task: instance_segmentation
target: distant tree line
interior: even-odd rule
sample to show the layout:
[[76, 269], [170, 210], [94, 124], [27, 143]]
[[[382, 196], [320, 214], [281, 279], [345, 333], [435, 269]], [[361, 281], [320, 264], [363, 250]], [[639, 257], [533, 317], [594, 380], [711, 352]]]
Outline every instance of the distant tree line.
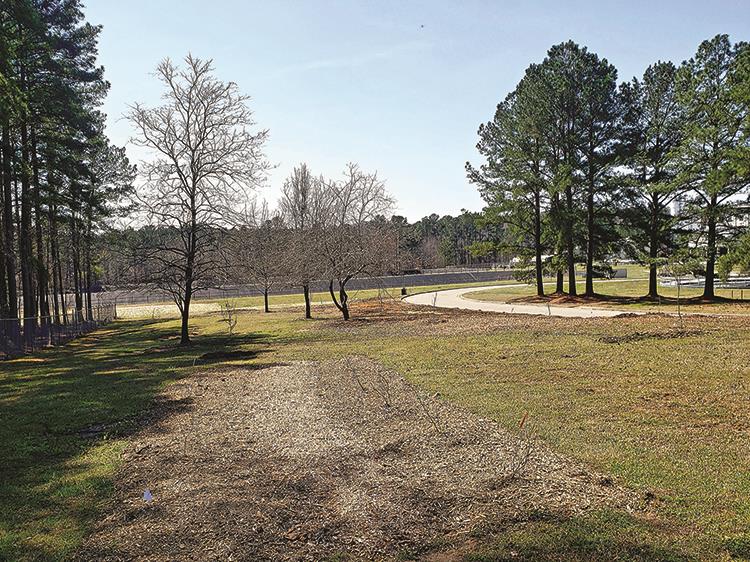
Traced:
[[112, 146], [104, 133], [104, 116], [99, 109], [109, 87], [103, 76], [103, 69], [96, 64], [97, 44], [100, 28], [84, 21], [81, 2], [77, 0], [5, 0], [0, 5], [0, 228], [0, 246], [3, 258], [0, 270], [0, 314], [5, 331], [11, 330], [12, 320], [23, 319], [23, 336], [29, 341], [50, 323], [63, 324], [92, 318], [92, 285], [96, 275], [99, 234], [109, 219], [121, 211], [126, 203], [134, 172], [122, 149]]
[[576, 295], [576, 262], [585, 264], [585, 295], [592, 296], [597, 261], [616, 255], [631, 257], [650, 267], [649, 297], [657, 298], [657, 267], [683, 252], [699, 253], [703, 259], [705, 280], [704, 298], [714, 298], [714, 281], [720, 248], [730, 248], [722, 268], [743, 263], [741, 235], [747, 230], [743, 220], [750, 181], [750, 53], [747, 43], [732, 43], [725, 34], [701, 43], [695, 56], [678, 66], [670, 62], [656, 62], [641, 77], [617, 85], [617, 71], [608, 61], [571, 41], [552, 46], [543, 62], [532, 64], [516, 87], [498, 106], [493, 119], [480, 127], [477, 148], [487, 161], [477, 168], [467, 163], [468, 178], [477, 185], [486, 203], [484, 222], [507, 226], [507, 237], [500, 241], [528, 260], [539, 296], [544, 294], [543, 275], [555, 276], [557, 294], [566, 292], [564, 276], [568, 277], [567, 294]]
[[483, 264], [508, 263], [512, 254], [502, 248], [497, 242], [506, 236], [506, 228], [503, 224], [485, 221], [482, 213], [464, 210], [457, 216], [432, 214], [410, 224], [404, 216], [395, 215], [390, 219], [399, 236], [401, 269], [438, 268], [448, 266], [473, 266]]

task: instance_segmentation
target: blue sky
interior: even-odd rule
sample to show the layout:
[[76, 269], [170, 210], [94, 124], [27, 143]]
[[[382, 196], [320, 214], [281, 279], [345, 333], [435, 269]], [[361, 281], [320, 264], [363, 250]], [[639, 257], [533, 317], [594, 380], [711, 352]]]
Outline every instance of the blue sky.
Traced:
[[[616, 65], [622, 81], [640, 73], [655, 60], [681, 61], [692, 56], [700, 41], [719, 33], [729, 33], [733, 41], [750, 40], [750, 0], [652, 1], [393, 1], [107, 0], [87, 0], [87, 20], [105, 26], [100, 40], [100, 58], [112, 87], [105, 106], [110, 136], [115, 143], [124, 146], [133, 132], [121, 118], [129, 102], [157, 103], [161, 89], [150, 73], [163, 57], [179, 59], [188, 53], [213, 60], [219, 77], [234, 81], [249, 95], [258, 125], [271, 131], [266, 155], [276, 165], [260, 195], [274, 202], [283, 181], [295, 164], [304, 161], [316, 172], [336, 178], [349, 160], [357, 162], [366, 170], [377, 170], [398, 201], [398, 212], [413, 220], [434, 212], [442, 214], [481, 209], [482, 202], [474, 187], [465, 180], [464, 162], [480, 162], [475, 150], [477, 126], [490, 119], [498, 102], [513, 88], [529, 64], [543, 59], [550, 45], [572, 38]], [[134, 160], [140, 155], [128, 148]]]

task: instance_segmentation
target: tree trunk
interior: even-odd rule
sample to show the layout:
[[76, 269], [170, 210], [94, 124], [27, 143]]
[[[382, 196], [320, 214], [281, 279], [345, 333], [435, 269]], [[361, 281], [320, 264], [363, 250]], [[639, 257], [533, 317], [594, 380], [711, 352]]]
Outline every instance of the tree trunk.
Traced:
[[91, 288], [93, 281], [91, 267], [91, 229], [92, 231], [91, 217], [88, 217], [87, 222], [87, 231], [85, 243], [85, 290], [86, 298], [87, 316], [90, 321], [94, 320], [93, 315], [92, 295]]
[[30, 129], [31, 151], [31, 158], [33, 178], [33, 191], [35, 222], [36, 247], [36, 279], [39, 314], [42, 328], [46, 328], [49, 323], [50, 311], [48, 297], [48, 275], [44, 257], [44, 242], [42, 224], [42, 198], [39, 171], [39, 163], [38, 159], [36, 133], [33, 125]]
[[23, 325], [25, 345], [32, 348], [36, 329], [36, 300], [34, 290], [34, 281], [32, 273], [33, 260], [32, 243], [33, 237], [32, 233], [31, 200], [31, 183], [29, 175], [30, 163], [28, 132], [26, 120], [22, 118], [20, 127], [21, 137], [21, 216], [19, 246], [20, 252], [22, 286], [23, 308]]
[[[59, 304], [58, 291], [59, 291], [58, 280], [56, 273], [57, 264], [56, 264], [54, 235], [53, 233], [52, 222], [50, 219], [50, 236], [48, 241], [49, 245], [49, 261], [52, 272], [52, 296], [53, 304], [54, 324], [58, 326], [61, 324], [60, 308]], [[49, 218], [51, 219], [51, 210], [50, 208]]]
[[[8, 299], [5, 267], [3, 265], [0, 269], [0, 337], [3, 337], [3, 323], [2, 321], [8, 318]], [[12, 251], [12, 249], [6, 249], [5, 239], [5, 231], [2, 214], [0, 214], [0, 252], [4, 254], [8, 251]], [[0, 201], [2, 198], [0, 195]]]
[[592, 177], [589, 178], [589, 187], [587, 197], [587, 238], [586, 263], [585, 296], [590, 297], [594, 297], [593, 278], [593, 267], [595, 243], [594, 238], [594, 230], [595, 226], [594, 213], [594, 181]]
[[310, 291], [309, 284], [305, 283], [303, 286], [303, 291], [305, 303], [305, 319], [312, 319], [311, 312]]
[[331, 278], [329, 285], [329, 290], [332, 300], [337, 308], [339, 309], [342, 314], [344, 320], [349, 320], [349, 311], [347, 302], [348, 300], [348, 296], [344, 288], [345, 282], [339, 281], [339, 295], [340, 301], [336, 296], [334, 290], [334, 280]]
[[350, 315], [348, 305], [348, 295], [345, 289], [345, 283], [341, 283], [339, 293], [341, 308], [342, 315], [344, 320], [350, 320]]
[[566, 239], [566, 244], [568, 275], [568, 291], [571, 296], [577, 295], [575, 261], [575, 252], [573, 230], [573, 195], [571, 187], [566, 187], [566, 204], [567, 216], [565, 217]]
[[706, 273], [703, 298], [708, 299], [715, 299], [714, 280], [716, 256], [716, 243], [717, 233], [716, 208], [717, 204], [715, 194], [711, 199], [711, 205], [709, 208], [707, 240], [707, 248]]
[[557, 271], [556, 278], [556, 294], [564, 294], [564, 275], [563, 271]]
[[542, 257], [541, 228], [541, 204], [539, 191], [537, 190], [534, 195], [534, 235], [535, 257], [536, 284], [537, 292], [537, 296], [544, 297], [544, 292], [543, 272]]
[[57, 243], [57, 225], [56, 218], [57, 208], [51, 209], [50, 222], [52, 235], [53, 271], [53, 276], [57, 276], [57, 283], [60, 299], [60, 309], [64, 326], [68, 324], [68, 317], [66, 299], [66, 293], [65, 286], [63, 282], [62, 269], [59, 247]]
[[186, 269], [186, 278], [183, 299], [183, 305], [181, 311], [181, 329], [180, 346], [186, 346], [191, 344], [189, 333], [189, 314], [193, 291], [193, 281], [192, 276], [194, 259], [191, 254], [188, 257], [188, 265]]
[[74, 215], [71, 219], [71, 238], [73, 247], [72, 250], [72, 255], [74, 290], [75, 310], [74, 318], [75, 322], [83, 322], [83, 307], [80, 259], [80, 235], [76, 226], [77, 220]]
[[340, 310], [341, 310], [341, 306], [340, 306], [337, 298], [334, 291], [334, 281], [332, 278], [329, 283], [329, 291], [332, 301], [336, 307]]
[[190, 345], [191, 341], [189, 335], [189, 316], [190, 298], [188, 297], [185, 301], [183, 308], [181, 312], [181, 332], [180, 345], [185, 346]]
[[264, 287], [264, 310], [265, 314], [270, 312], [269, 303], [269, 292], [267, 287]]
[[11, 177], [12, 172], [11, 163], [10, 131], [7, 117], [2, 128], [2, 178], [3, 200], [3, 222], [5, 247], [3, 268], [5, 268], [7, 280], [8, 308], [7, 315], [11, 318], [18, 318], [17, 300], [18, 302], [16, 279], [15, 244], [13, 213], [13, 199]]
[[651, 299], [658, 299], [657, 263], [658, 253], [658, 196], [653, 193], [651, 205], [652, 205], [651, 214], [649, 238], [649, 256], [650, 260], [649, 267], [649, 284], [647, 297]]

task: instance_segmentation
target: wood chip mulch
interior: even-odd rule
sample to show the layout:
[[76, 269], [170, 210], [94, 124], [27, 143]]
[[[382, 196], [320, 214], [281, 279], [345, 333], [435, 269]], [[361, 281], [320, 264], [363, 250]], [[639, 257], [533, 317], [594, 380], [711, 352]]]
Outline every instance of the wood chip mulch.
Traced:
[[[639, 498], [615, 485], [611, 479], [555, 454], [521, 432], [509, 433], [494, 424], [417, 390], [398, 375], [365, 358], [352, 357], [320, 363], [305, 362], [264, 368], [208, 371], [169, 387], [164, 397], [191, 405], [144, 429], [127, 448], [111, 508], [76, 556], [82, 560], [315, 560], [346, 555], [347, 559], [380, 560], [441, 557], [503, 531], [509, 525], [540, 516], [565, 517], [606, 506], [635, 512], [645, 507]], [[154, 499], [145, 502], [146, 489]]]

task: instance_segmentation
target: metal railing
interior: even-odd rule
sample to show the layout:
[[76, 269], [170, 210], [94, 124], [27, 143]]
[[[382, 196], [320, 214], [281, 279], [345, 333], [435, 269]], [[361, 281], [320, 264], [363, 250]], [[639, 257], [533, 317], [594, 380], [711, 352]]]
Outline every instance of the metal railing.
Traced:
[[63, 314], [55, 316], [42, 316], [22, 318], [0, 318], [0, 356], [10, 357], [46, 347], [61, 345], [75, 338], [88, 333], [116, 318], [116, 306], [112, 303], [102, 303], [92, 307], [91, 312], [72, 309]]

